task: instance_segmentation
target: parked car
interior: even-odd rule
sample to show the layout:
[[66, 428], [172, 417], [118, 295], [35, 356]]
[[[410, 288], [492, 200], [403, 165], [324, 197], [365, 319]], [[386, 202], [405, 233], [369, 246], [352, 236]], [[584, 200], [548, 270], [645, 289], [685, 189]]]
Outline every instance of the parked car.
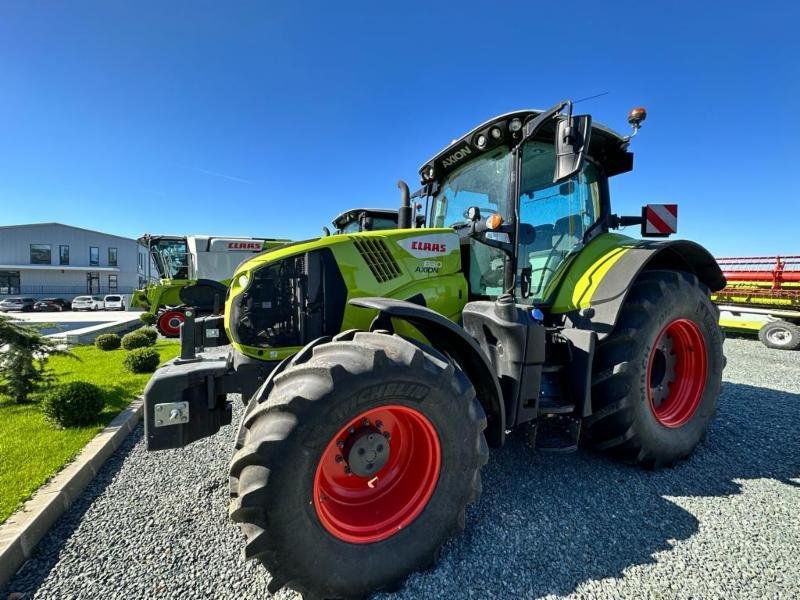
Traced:
[[124, 311], [125, 309], [124, 300], [123, 296], [119, 295], [105, 295], [104, 300], [105, 310], [119, 310]]
[[36, 302], [33, 307], [34, 310], [40, 312], [53, 312], [70, 310], [70, 303], [62, 298], [46, 298]]
[[104, 300], [98, 296], [78, 296], [72, 300], [72, 310], [77, 311], [83, 310], [92, 311], [101, 310], [105, 308]]
[[0, 301], [0, 311], [4, 312], [15, 311], [28, 312], [33, 310], [37, 299], [33, 298], [17, 297], [12, 297]]

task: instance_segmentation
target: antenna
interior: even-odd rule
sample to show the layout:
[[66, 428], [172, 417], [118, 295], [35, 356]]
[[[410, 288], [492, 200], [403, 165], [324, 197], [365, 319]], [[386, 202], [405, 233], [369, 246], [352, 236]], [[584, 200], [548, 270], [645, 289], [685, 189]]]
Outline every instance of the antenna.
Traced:
[[589, 96], [573, 101], [573, 104], [577, 104], [577, 103], [590, 100], [607, 95], [611, 92], [607, 91], [606, 91], [601, 93]]

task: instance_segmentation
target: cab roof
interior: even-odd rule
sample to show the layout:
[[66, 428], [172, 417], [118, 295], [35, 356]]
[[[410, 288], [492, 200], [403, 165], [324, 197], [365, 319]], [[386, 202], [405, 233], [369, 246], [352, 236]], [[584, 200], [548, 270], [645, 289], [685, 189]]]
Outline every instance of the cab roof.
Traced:
[[385, 218], [390, 219], [397, 219], [398, 213], [397, 209], [377, 208], [353, 208], [343, 212], [333, 219], [332, 223], [337, 229], [341, 229], [345, 225], [355, 220], [363, 213], [367, 213], [368, 216]]
[[[515, 134], [509, 130], [508, 126], [515, 118], [520, 120], [524, 129], [524, 124], [544, 112], [538, 109], [524, 109], [501, 114], [480, 124], [452, 142], [420, 167], [419, 172], [424, 182], [424, 175], [433, 166], [434, 179], [440, 180], [446, 174], [462, 164], [467, 157], [472, 158], [486, 151], [494, 149], [503, 144], [509, 144], [521, 134], [521, 130]], [[625, 136], [602, 124], [593, 121], [590, 145], [588, 154], [602, 165], [608, 177], [632, 170], [633, 154], [627, 151], [627, 140]], [[536, 134], [535, 139], [542, 140], [552, 140], [555, 133], [555, 121], [566, 118], [562, 115], [547, 124]], [[474, 142], [479, 134], [485, 134], [489, 143], [480, 150]], [[500, 128], [502, 136], [498, 141], [489, 136], [489, 131], [496, 126]]]

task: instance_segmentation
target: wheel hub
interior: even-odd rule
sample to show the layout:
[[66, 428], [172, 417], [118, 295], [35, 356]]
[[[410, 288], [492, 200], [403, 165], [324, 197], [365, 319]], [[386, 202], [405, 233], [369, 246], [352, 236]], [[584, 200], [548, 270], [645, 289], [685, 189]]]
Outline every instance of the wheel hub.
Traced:
[[362, 477], [371, 477], [385, 465], [390, 455], [390, 441], [374, 426], [363, 426], [350, 436], [345, 444], [344, 455], [347, 466], [353, 474]]
[[387, 404], [370, 409], [356, 416], [343, 426], [323, 450], [315, 473], [312, 494], [316, 513], [323, 527], [336, 538], [350, 543], [363, 544], [376, 542], [390, 537], [401, 531], [423, 511], [436, 487], [441, 466], [441, 449], [437, 430], [423, 413], [408, 406]]
[[673, 351], [673, 340], [667, 331], [662, 337], [655, 349], [654, 352], [650, 376], [650, 389], [653, 405], [657, 408], [669, 397], [670, 387], [674, 382], [676, 378], [675, 363], [676, 365], [676, 357]]
[[708, 370], [707, 347], [699, 326], [689, 319], [676, 319], [665, 326], [657, 336], [648, 361], [648, 396], [651, 409], [657, 421], [665, 427], [672, 428], [680, 427], [687, 423], [695, 413], [702, 400]]

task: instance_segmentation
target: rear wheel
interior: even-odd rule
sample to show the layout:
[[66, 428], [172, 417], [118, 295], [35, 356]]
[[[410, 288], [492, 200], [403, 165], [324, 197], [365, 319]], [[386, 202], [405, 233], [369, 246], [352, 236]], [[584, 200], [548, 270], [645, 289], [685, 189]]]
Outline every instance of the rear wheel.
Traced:
[[433, 564], [444, 541], [464, 527], [464, 509], [480, 492], [480, 469], [489, 456], [484, 437], [485, 417], [468, 378], [444, 356], [435, 351], [396, 336], [373, 333], [355, 333], [349, 340], [341, 336], [300, 355], [253, 396], [242, 423], [231, 468], [231, 518], [240, 524], [247, 538], [245, 556], [259, 559], [272, 574], [271, 593], [287, 584], [310, 598], [360, 598], [372, 592], [397, 586], [410, 572]]
[[778, 320], [767, 323], [759, 330], [758, 335], [760, 341], [765, 345], [770, 348], [789, 350], [795, 350], [800, 348], [800, 326], [784, 320]]
[[158, 318], [156, 324], [157, 330], [164, 336], [170, 338], [177, 338], [180, 334], [180, 326], [185, 320], [185, 316], [182, 311], [175, 309], [168, 309], [161, 313]]
[[722, 352], [723, 335], [718, 323], [718, 310], [710, 301], [707, 289], [690, 273], [652, 270], [641, 274], [634, 284], [624, 304], [615, 330], [597, 346], [593, 370], [592, 403], [593, 415], [586, 420], [588, 442], [596, 448], [608, 451], [625, 460], [651, 468], [671, 464], [689, 455], [703, 438], [716, 409], [724, 360]]

